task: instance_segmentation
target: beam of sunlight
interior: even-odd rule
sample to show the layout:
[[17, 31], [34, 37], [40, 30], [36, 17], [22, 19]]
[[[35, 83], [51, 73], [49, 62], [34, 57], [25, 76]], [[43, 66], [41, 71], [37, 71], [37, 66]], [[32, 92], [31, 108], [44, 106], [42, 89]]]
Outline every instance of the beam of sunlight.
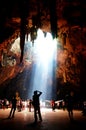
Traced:
[[43, 92], [42, 97], [41, 95], [41, 99], [49, 99], [49, 100], [56, 97], [52, 97], [55, 95], [56, 91], [55, 88], [56, 90], [55, 77], [56, 61], [57, 44], [57, 43], [56, 39], [53, 39], [50, 33], [47, 32], [46, 37], [44, 37], [44, 32], [43, 34], [42, 30], [38, 29], [37, 35], [37, 39], [34, 42], [33, 55], [34, 59], [32, 69], [32, 73], [30, 83], [28, 94], [30, 97], [30, 99], [32, 95], [34, 90], [38, 90]]

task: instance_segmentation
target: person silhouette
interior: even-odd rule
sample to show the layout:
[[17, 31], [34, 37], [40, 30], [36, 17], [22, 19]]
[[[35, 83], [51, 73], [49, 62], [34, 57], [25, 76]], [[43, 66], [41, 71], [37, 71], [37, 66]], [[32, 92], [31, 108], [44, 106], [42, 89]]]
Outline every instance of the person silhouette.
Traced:
[[11, 102], [12, 104], [9, 116], [7, 117], [10, 118], [12, 118], [10, 117], [14, 118], [14, 116], [16, 109], [16, 105], [17, 101], [15, 96], [14, 95]]
[[73, 115], [74, 103], [74, 93], [73, 92], [69, 92], [71, 93], [67, 96], [66, 105], [67, 109], [70, 120], [73, 120]]
[[32, 100], [30, 98], [29, 103], [29, 112], [31, 112]]
[[51, 100], [51, 103], [52, 111], [55, 111], [55, 101], [53, 100]]
[[40, 103], [39, 98], [42, 93], [42, 92], [35, 90], [37, 91], [34, 91], [32, 103], [34, 108], [34, 117], [35, 119], [34, 123], [38, 123], [37, 122], [39, 116], [39, 120], [42, 121], [42, 118], [40, 108]]

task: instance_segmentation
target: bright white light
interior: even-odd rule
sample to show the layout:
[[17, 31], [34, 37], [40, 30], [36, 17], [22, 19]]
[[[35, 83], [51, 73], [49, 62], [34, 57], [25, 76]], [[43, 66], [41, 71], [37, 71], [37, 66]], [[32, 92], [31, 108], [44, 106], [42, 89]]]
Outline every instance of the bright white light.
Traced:
[[42, 30], [39, 29], [37, 35], [38, 33], [38, 36], [36, 40], [35, 39], [34, 50], [35, 54], [36, 52], [37, 59], [39, 62], [43, 62], [43, 64], [48, 64], [46, 63], [50, 61], [49, 60], [53, 58], [53, 54], [55, 53], [56, 47], [56, 39], [53, 40], [52, 37], [53, 36], [49, 33], [48, 32], [45, 38], [44, 36], [44, 32], [43, 34]]
[[52, 37], [51, 33], [47, 33], [45, 38], [43, 31], [42, 33], [42, 30], [38, 29], [37, 35], [37, 39], [34, 41], [34, 45], [33, 52], [34, 53], [33, 57], [35, 57], [35, 65], [33, 65], [33, 70], [35, 70], [31, 72], [33, 73], [32, 76], [33, 76], [31, 80], [30, 91], [31, 95], [32, 95], [34, 90], [39, 90], [43, 92], [42, 97], [43, 99], [48, 97], [51, 98], [52, 98], [52, 92], [53, 82], [53, 78], [56, 78], [54, 77], [53, 76], [54, 70], [56, 65], [54, 64], [56, 64], [55, 60], [56, 58], [57, 44], [57, 40], [52, 38]]

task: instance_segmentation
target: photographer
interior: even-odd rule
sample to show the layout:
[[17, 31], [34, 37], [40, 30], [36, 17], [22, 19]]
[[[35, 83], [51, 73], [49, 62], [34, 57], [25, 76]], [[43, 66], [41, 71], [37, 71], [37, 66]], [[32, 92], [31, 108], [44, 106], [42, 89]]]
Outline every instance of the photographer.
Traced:
[[33, 123], [37, 123], [38, 118], [39, 116], [39, 120], [42, 121], [41, 111], [40, 110], [40, 103], [39, 98], [42, 93], [42, 92], [35, 90], [37, 91], [34, 91], [33, 99], [32, 103], [34, 108], [34, 114], [35, 122]]

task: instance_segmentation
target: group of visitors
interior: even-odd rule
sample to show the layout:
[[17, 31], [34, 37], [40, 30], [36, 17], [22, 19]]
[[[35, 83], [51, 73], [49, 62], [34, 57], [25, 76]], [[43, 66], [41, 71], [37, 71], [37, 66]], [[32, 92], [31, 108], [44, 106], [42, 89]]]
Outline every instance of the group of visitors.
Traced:
[[[40, 102], [39, 98], [42, 93], [42, 92], [36, 90], [35, 92], [34, 90], [34, 93], [32, 97], [32, 101], [30, 98], [29, 105], [29, 112], [31, 112], [31, 107], [33, 104], [34, 112], [34, 123], [37, 123], [38, 121], [42, 122], [42, 117], [40, 107]], [[74, 101], [73, 96], [73, 92], [71, 92], [66, 98], [65, 102], [68, 113], [69, 118], [72, 120], [73, 120], [73, 107]], [[17, 105], [16, 106], [17, 102], [18, 96], [16, 98], [16, 95], [14, 95], [11, 102], [12, 104], [10, 112], [8, 118], [13, 118], [14, 117]], [[52, 111], [55, 111], [55, 102], [53, 99], [51, 102]]]

